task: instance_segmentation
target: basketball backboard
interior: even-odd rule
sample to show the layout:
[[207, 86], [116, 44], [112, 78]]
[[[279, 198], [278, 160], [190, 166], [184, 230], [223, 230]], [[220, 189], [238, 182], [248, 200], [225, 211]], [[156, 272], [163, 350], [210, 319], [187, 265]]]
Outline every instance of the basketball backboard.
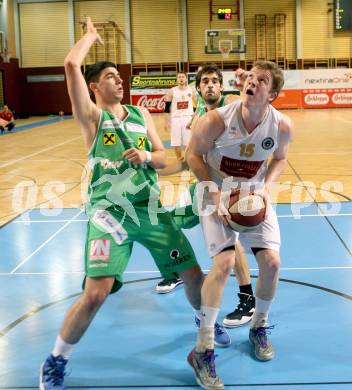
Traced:
[[214, 29], [212, 30], [205, 30], [205, 53], [210, 54], [223, 54], [224, 52], [233, 53], [246, 53], [245, 34], [245, 29]]

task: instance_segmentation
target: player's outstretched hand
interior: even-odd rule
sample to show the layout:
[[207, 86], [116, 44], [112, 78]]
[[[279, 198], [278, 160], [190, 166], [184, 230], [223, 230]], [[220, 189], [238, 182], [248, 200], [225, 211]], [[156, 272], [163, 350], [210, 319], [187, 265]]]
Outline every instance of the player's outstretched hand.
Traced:
[[101, 37], [97, 31], [97, 29], [95, 28], [93, 23], [90, 17], [87, 17], [87, 33], [91, 33], [96, 35], [96, 42], [97, 42], [102, 45], [104, 45], [104, 43]]

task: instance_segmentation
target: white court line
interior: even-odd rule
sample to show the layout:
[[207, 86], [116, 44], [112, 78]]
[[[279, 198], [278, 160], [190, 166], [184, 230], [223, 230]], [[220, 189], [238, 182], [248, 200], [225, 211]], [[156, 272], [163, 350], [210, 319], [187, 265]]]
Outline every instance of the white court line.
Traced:
[[352, 213], [340, 213], [338, 214], [301, 214], [299, 215], [295, 214], [281, 215], [277, 215], [278, 218], [292, 218], [299, 219], [303, 217], [330, 217], [347, 216], [351, 216], [352, 214]]
[[81, 138], [81, 136], [79, 136], [74, 138], [73, 138], [64, 142], [52, 146], [44, 149], [42, 149], [36, 152], [26, 156], [24, 156], [18, 159], [9, 161], [6, 163], [0, 165], [0, 168], [2, 168], [6, 167], [10, 165], [13, 165], [23, 160], [29, 159], [28, 158], [53, 149], [71, 142]]
[[[280, 271], [298, 271], [302, 270], [306, 271], [309, 270], [313, 271], [326, 270], [345, 270], [352, 269], [352, 266], [335, 266], [333, 267], [284, 267], [280, 268]], [[40, 276], [57, 275], [65, 275], [84, 274], [84, 271], [79, 271], [71, 272], [25, 272], [21, 273], [21, 272], [13, 274], [14, 273], [0, 273], [0, 276], [21, 275], [36, 275]], [[142, 270], [140, 271], [128, 271], [124, 272], [124, 275], [133, 274], [156, 274], [160, 275], [160, 272], [156, 270]], [[249, 271], [259, 271], [259, 268], [250, 268]], [[203, 269], [204, 272], [209, 272], [209, 269]]]
[[[293, 218], [297, 219], [305, 217], [331, 217], [348, 216], [352, 216], [352, 213], [341, 213], [339, 214], [303, 214], [299, 215], [295, 214], [277, 215], [278, 218]], [[17, 220], [10, 223], [14, 224], [18, 224], [23, 223], [27, 224], [36, 223], [63, 223], [71, 221], [72, 222], [86, 222], [89, 220], [87, 219], [83, 219], [71, 220], [64, 219], [60, 220]]]
[[10, 274], [14, 274], [16, 271], [18, 269], [28, 261], [39, 251], [49, 242], [55, 237], [64, 229], [79, 215], [84, 212], [84, 210], [80, 210], [72, 219], [68, 221], [59, 229], [44, 242], [33, 252], [17, 265], [10, 273]]
[[27, 220], [29, 221], [23, 220], [14, 221], [11, 223], [18, 224], [23, 223], [27, 224], [34, 223], [63, 223], [71, 221], [72, 222], [86, 222], [89, 220], [87, 219], [79, 219], [71, 220], [64, 219], [60, 220]]

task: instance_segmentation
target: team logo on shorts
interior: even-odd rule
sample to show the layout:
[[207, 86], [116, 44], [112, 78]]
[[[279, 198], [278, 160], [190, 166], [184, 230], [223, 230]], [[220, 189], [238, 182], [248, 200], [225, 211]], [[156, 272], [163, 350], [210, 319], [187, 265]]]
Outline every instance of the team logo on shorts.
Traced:
[[109, 261], [110, 257], [110, 253], [111, 241], [107, 239], [99, 239], [97, 240], [92, 240], [90, 243], [89, 261]]
[[105, 146], [114, 145], [116, 144], [116, 133], [110, 132], [105, 132], [103, 136], [103, 143]]
[[265, 138], [262, 142], [262, 147], [264, 150], [268, 150], [272, 148], [274, 145], [274, 140], [270, 137]]
[[175, 260], [179, 258], [180, 254], [178, 250], [177, 249], [173, 249], [172, 251], [171, 249], [170, 256], [171, 258]]

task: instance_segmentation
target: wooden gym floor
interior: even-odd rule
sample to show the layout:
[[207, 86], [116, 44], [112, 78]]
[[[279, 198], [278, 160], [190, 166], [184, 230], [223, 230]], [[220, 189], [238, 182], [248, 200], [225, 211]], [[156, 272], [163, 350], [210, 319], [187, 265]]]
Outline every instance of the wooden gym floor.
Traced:
[[[0, 211], [0, 224], [1, 226], [27, 210], [35, 208], [79, 208], [84, 200], [84, 190], [87, 177], [85, 168], [86, 160], [86, 153], [78, 127], [74, 120], [70, 119], [31, 118], [17, 122], [17, 131], [0, 136], [0, 174], [1, 178], [0, 193], [1, 206]], [[352, 164], [352, 122], [350, 109], [340, 109], [291, 111], [286, 112], [294, 121], [295, 129], [286, 170], [272, 190], [273, 203], [288, 203], [337, 202], [349, 200], [352, 196], [352, 176], [350, 168]], [[180, 167], [169, 144], [169, 135], [163, 130], [164, 114], [154, 114], [155, 123], [167, 148], [168, 166], [160, 175], [164, 204], [173, 203], [177, 193], [177, 189], [172, 193], [166, 193], [165, 189], [170, 190], [170, 183], [178, 184], [185, 172], [177, 172]]]

